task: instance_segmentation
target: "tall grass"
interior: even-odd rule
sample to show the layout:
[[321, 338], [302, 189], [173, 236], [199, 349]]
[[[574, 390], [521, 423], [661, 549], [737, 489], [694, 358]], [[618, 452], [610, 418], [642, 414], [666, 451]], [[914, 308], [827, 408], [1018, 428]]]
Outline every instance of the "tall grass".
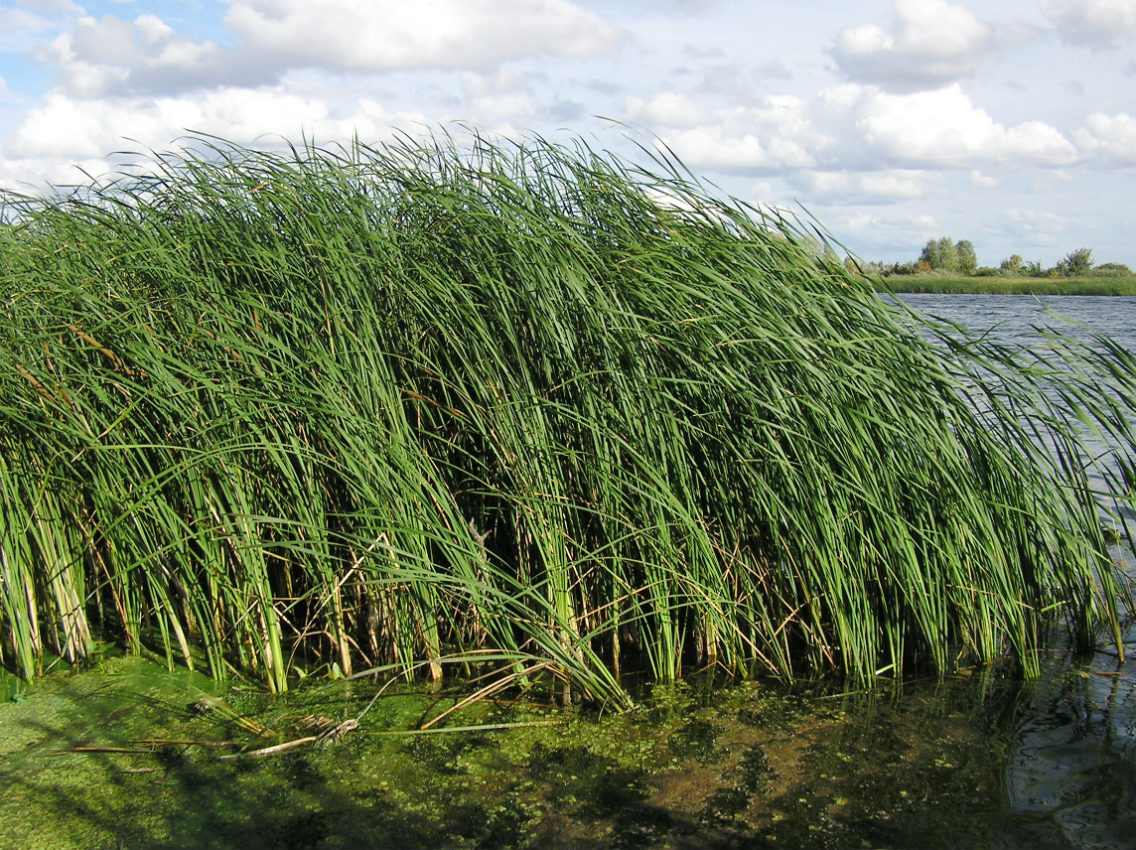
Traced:
[[[620, 673], [634, 667], [666, 680], [704, 663], [790, 676], [836, 669], [858, 678], [1014, 653], [1030, 673], [1045, 612], [1059, 612], [1082, 644], [1120, 617], [1113, 567], [1078, 456], [1078, 418], [1117, 430], [1136, 395], [1123, 350], [1054, 373], [1072, 390], [1109, 380], [1116, 409], [1091, 410], [1099, 395], [1080, 394], [1076, 411], [1044, 405], [1037, 365], [974, 343], [939, 347], [840, 265], [819, 263], [797, 223], [712, 196], [666, 156], [647, 171], [577, 142], [461, 143], [442, 136], [375, 147], [258, 151], [203, 138], [108, 178], [45, 199], [8, 195], [0, 235], [0, 611], [5, 662], [31, 677], [48, 650], [79, 659], [96, 632], [223, 676], [231, 668], [254, 672], [279, 692], [303, 669], [351, 673], [384, 666], [437, 678], [496, 670], [501, 683], [552, 677], [568, 691], [626, 705]], [[1044, 427], [1050, 452], [1027, 438]]]

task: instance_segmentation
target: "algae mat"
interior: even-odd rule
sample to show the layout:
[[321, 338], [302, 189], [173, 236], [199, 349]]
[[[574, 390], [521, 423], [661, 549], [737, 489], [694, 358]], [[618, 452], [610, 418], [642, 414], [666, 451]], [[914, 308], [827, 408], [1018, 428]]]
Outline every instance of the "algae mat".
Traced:
[[[0, 846], [26, 848], [405, 848], [796, 847], [977, 846], [999, 808], [1000, 748], [991, 745], [989, 720], [974, 710], [972, 688], [908, 685], [902, 697], [879, 694], [817, 699], [770, 685], [655, 688], [633, 712], [605, 717], [541, 706], [537, 701], [484, 704], [446, 719], [450, 725], [508, 727], [415, 734], [411, 730], [455, 703], [459, 695], [416, 693], [385, 694], [334, 745], [313, 739], [312, 724], [335, 725], [359, 716], [379, 687], [360, 682], [310, 688], [279, 698], [218, 688], [206, 678], [182, 671], [172, 674], [141, 658], [112, 658], [95, 671], [49, 677], [33, 686], [11, 687], [0, 710]], [[200, 710], [203, 698], [233, 707], [233, 714]], [[285, 748], [257, 757], [247, 753], [284, 744]], [[273, 733], [256, 737], [257, 723]]]

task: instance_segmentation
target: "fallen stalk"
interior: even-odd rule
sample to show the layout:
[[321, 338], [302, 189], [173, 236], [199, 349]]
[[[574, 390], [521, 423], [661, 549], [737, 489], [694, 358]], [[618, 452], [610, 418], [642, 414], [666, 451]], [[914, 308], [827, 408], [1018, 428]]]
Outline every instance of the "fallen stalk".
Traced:
[[491, 731], [497, 731], [518, 728], [538, 727], [567, 725], [568, 720], [549, 720], [545, 721], [536, 721], [460, 726], [461, 727], [430, 727], [401, 730], [384, 730], [368, 733], [375, 736], [407, 736], [433, 734], [442, 734]]

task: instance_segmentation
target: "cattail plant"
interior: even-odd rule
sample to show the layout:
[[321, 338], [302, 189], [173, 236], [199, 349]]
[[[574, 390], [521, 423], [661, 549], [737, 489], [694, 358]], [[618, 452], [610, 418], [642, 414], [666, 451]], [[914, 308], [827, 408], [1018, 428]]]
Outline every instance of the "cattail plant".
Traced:
[[[251, 149], [207, 138], [50, 197], [5, 196], [0, 234], [0, 620], [2, 660], [25, 676], [36, 675], [47, 652], [80, 661], [96, 635], [222, 676], [235, 667], [281, 692], [301, 669], [351, 674], [382, 668], [430, 678], [495, 675], [502, 686], [547, 680], [571, 694], [627, 705], [621, 676], [631, 669], [665, 680], [706, 664], [787, 678], [836, 671], [858, 679], [1012, 655], [1033, 673], [1042, 625], [1054, 619], [1087, 645], [1123, 616], [1122, 592], [1101, 526], [1101, 498], [1084, 481], [1083, 423], [1119, 440], [1119, 469], [1133, 470], [1128, 413], [1136, 396], [1128, 352], [1072, 353], [1059, 369], [927, 324], [879, 298], [864, 277], [817, 254], [808, 224], [715, 195], [666, 154], [641, 167], [583, 144], [439, 136], [372, 147]], [[1063, 387], [1068, 404], [1056, 406], [1042, 384]]]

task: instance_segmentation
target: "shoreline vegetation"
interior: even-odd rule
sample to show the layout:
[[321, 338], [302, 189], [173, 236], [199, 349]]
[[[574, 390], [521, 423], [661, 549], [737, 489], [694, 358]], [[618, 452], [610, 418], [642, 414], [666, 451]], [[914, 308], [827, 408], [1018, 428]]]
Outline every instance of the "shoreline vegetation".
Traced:
[[919, 274], [873, 278], [873, 284], [880, 292], [897, 293], [1024, 295], [1051, 296], [1120, 296], [1136, 297], [1136, 276], [1104, 276], [1065, 278], [1039, 278], [1020, 276], [999, 277], [993, 276], [954, 276], [925, 273]]
[[[845, 257], [845, 267], [871, 277], [881, 291], [897, 293], [1128, 296], [1136, 295], [1136, 276], [1127, 265], [1111, 262], [1094, 264], [1092, 249], [1086, 248], [1073, 250], [1051, 268], [1044, 268], [1039, 261], [1028, 261], [1016, 253], [1002, 261], [998, 267], [979, 267], [973, 243], [944, 236], [926, 243], [917, 261], [903, 263], [859, 262]], [[820, 251], [831, 252], [820, 245]]]
[[[1105, 339], [1092, 349], [1055, 337], [1042, 357], [1004, 349], [885, 304], [864, 277], [816, 256], [804, 225], [736, 202], [719, 200], [665, 156], [649, 171], [576, 143], [492, 143], [478, 137], [255, 151], [206, 137], [50, 198], [4, 196], [0, 233], [0, 662], [32, 678], [52, 653], [81, 664], [98, 637], [224, 678], [234, 671], [280, 693], [305, 676], [371, 676], [469, 680], [474, 697], [533, 687], [622, 709], [632, 702], [620, 676], [630, 670], [664, 682], [705, 667], [788, 678], [838, 673], [858, 682], [1010, 656], [1033, 676], [1044, 631], [1058, 625], [1080, 646], [1116, 642], [1131, 599], [1108, 549], [1117, 537], [1129, 547], [1136, 455], [1129, 415], [1136, 405], [1136, 360]], [[1080, 444], [1085, 424], [1117, 448], [1105, 458]], [[1112, 492], [1094, 494], [1094, 470]]]
[[[881, 292], [920, 292], [940, 294], [997, 295], [1130, 295], [1136, 295], [1136, 277], [1128, 266], [1118, 263], [1093, 264], [1093, 251], [1087, 247], [1071, 251], [1052, 268], [1043, 268], [1039, 260], [1027, 261], [1015, 252], [996, 268], [989, 266], [979, 267], [974, 244], [968, 240], [954, 241], [948, 236], [928, 241], [918, 259], [912, 263], [860, 263], [848, 257], [844, 261], [845, 267], [870, 277]], [[834, 259], [829, 248], [827, 260]]]

